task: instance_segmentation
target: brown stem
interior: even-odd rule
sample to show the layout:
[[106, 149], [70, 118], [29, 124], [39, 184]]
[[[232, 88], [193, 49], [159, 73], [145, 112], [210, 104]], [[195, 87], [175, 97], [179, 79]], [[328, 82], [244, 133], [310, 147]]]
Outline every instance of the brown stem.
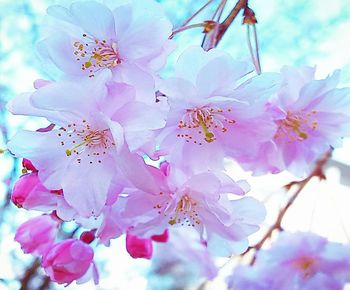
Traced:
[[222, 14], [227, 3], [227, 0], [221, 0], [219, 4], [213, 15], [211, 19], [215, 24], [214, 29], [205, 34], [201, 45], [203, 49], [207, 51], [215, 47], [216, 45], [216, 41], [217, 37], [220, 27], [220, 22]]
[[169, 37], [169, 39], [171, 39], [177, 34], [183, 31], [188, 30], [194, 28], [205, 28], [206, 24], [206, 23], [203, 22], [203, 23], [192, 24], [187, 26], [182, 26], [179, 28], [175, 30], [174, 29], [172, 33]]
[[308, 183], [313, 177], [317, 177], [321, 179], [325, 179], [323, 172], [323, 168], [326, 162], [331, 158], [331, 150], [325, 154], [319, 160], [316, 164], [314, 169], [308, 177], [301, 181], [297, 182], [293, 182], [286, 186], [289, 188], [293, 185], [298, 185], [298, 189], [295, 192], [289, 199], [284, 207], [280, 211], [275, 222], [269, 229], [260, 241], [254, 246], [249, 248], [246, 252], [241, 255], [243, 255], [250, 251], [251, 249], [255, 249], [256, 251], [250, 264], [253, 265], [255, 262], [257, 253], [262, 247], [268, 239], [270, 239], [272, 235], [275, 230], [283, 230], [281, 225], [284, 217], [286, 213]]
[[38, 268], [41, 266], [39, 258], [35, 259], [31, 266], [27, 269], [24, 275], [20, 280], [21, 286], [20, 290], [29, 290], [31, 289], [29, 284], [30, 284], [31, 279], [36, 276]]
[[219, 31], [216, 38], [215, 45], [216, 47], [220, 41], [227, 30], [237, 16], [240, 11], [248, 6], [248, 0], [238, 0], [238, 1], [234, 7], [224, 21], [220, 24]]
[[41, 285], [39, 289], [38, 287], [38, 290], [45, 290], [50, 289], [51, 281], [49, 277], [45, 277], [44, 280], [43, 280]]

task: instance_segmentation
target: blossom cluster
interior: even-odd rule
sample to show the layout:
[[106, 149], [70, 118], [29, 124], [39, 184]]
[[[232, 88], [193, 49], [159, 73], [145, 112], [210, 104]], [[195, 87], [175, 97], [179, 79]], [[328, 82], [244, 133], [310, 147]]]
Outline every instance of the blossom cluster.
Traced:
[[[248, 246], [248, 236], [257, 231], [265, 216], [264, 205], [253, 197], [245, 196], [250, 187], [245, 180], [234, 180], [225, 170], [225, 160], [229, 159], [255, 174], [276, 173], [287, 170], [299, 176], [305, 176], [319, 156], [330, 149], [341, 145], [342, 137], [349, 135], [350, 107], [350, 88], [338, 89], [339, 71], [323, 80], [314, 80], [315, 67], [283, 67], [280, 73], [253, 74], [251, 63], [234, 60], [230, 54], [215, 48], [207, 51], [196, 45], [185, 49], [176, 63], [172, 76], [165, 78], [160, 74], [176, 44], [171, 38], [172, 25], [165, 15], [160, 4], [150, 0], [114, 1], [109, 6], [93, 1], [75, 2], [68, 7], [56, 5], [49, 7], [48, 13], [54, 23], [52, 32], [38, 44], [38, 51], [44, 63], [50, 68], [60, 73], [56, 80], [38, 80], [34, 82], [35, 91], [17, 96], [9, 102], [8, 109], [14, 114], [41, 117], [48, 121], [48, 127], [33, 131], [21, 130], [8, 142], [8, 150], [18, 158], [23, 158], [23, 174], [16, 183], [12, 196], [13, 203], [23, 209], [42, 211], [43, 215], [30, 220], [18, 228], [16, 238], [25, 252], [41, 256], [43, 267], [52, 280], [59, 283], [84, 282], [93, 277], [97, 284], [98, 272], [93, 260], [94, 248], [101, 244], [108, 246], [111, 240], [126, 234], [126, 249], [133, 258], [152, 258], [152, 242], [166, 243], [171, 235], [180, 231], [197, 233], [200, 251], [196, 256], [206, 257], [210, 255], [227, 256], [244, 252]], [[60, 241], [56, 234], [63, 222], [75, 221], [83, 231], [79, 239], [72, 237]]]
[[257, 256], [256, 263], [252, 266], [239, 266], [228, 280], [229, 288], [237, 290], [271, 290], [277, 290], [299, 289], [304, 290], [323, 289], [342, 290], [345, 284], [350, 282], [350, 249], [349, 245], [345, 245], [327, 241], [326, 239], [311, 233], [302, 232], [292, 233], [281, 233], [277, 241], [272, 244], [271, 249], [260, 251]]

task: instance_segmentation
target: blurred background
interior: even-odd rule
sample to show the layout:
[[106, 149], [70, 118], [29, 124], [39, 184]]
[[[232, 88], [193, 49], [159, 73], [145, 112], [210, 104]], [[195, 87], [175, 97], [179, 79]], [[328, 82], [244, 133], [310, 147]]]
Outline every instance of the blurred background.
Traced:
[[[311, 0], [307, 1], [295, 0], [270, 0], [260, 1], [250, 0], [250, 6], [255, 11], [258, 21], [257, 29], [260, 47], [260, 54], [263, 71], [278, 71], [284, 65], [317, 65], [317, 77], [325, 77], [336, 69], [343, 69], [341, 86], [350, 86], [350, 4], [343, 0]], [[35, 45], [41, 36], [41, 28], [45, 19], [45, 9], [52, 4], [64, 4], [68, 1], [38, 0], [0, 0], [0, 148], [4, 148], [7, 141], [19, 128], [36, 129], [40, 126], [40, 121], [25, 117], [11, 116], [6, 112], [5, 105], [8, 100], [19, 93], [33, 90], [32, 82], [39, 78], [49, 79], [54, 76], [45, 71], [36, 54]], [[225, 265], [220, 271], [219, 277], [213, 282], [205, 283], [198, 270], [204, 265], [184, 260], [179, 251], [175, 249], [173, 254], [164, 259], [165, 254], [162, 248], [158, 248], [154, 261], [134, 260], [126, 254], [124, 237], [112, 242], [110, 248], [99, 247], [96, 256], [101, 276], [100, 286], [95, 286], [90, 283], [78, 286], [73, 284], [65, 289], [117, 289], [123, 290], [134, 289], [141, 290], [226, 289], [223, 282], [225, 275], [229, 274], [235, 261], [228, 262], [224, 259], [216, 260], [218, 268]], [[344, 140], [344, 148], [335, 151], [332, 160], [328, 162], [326, 172], [327, 180], [321, 183], [315, 180], [309, 183], [300, 197], [289, 211], [283, 225], [289, 231], [310, 230], [337, 242], [349, 242], [350, 232], [350, 169], [350, 140]], [[0, 157], [0, 290], [20, 289], [21, 285], [20, 281], [27, 279], [28, 285], [26, 289], [64, 289], [64, 287], [49, 283], [31, 255], [25, 255], [13, 238], [17, 226], [34, 214], [15, 207], [10, 201], [11, 189], [21, 169], [17, 161], [6, 154]], [[279, 208], [286, 200], [287, 196], [282, 187], [295, 178], [287, 174], [254, 178], [229, 163], [227, 170], [236, 179], [247, 178], [253, 187], [251, 195], [265, 202], [269, 213], [264, 226], [266, 227], [273, 222]], [[236, 58], [250, 60], [246, 37], [246, 27], [241, 25], [242, 18], [238, 17], [225, 35], [219, 47], [226, 50]], [[159, 0], [175, 27], [179, 26], [184, 20], [205, 4], [208, 0]], [[175, 37], [178, 47], [169, 60], [168, 66], [163, 73], [167, 74], [183, 49], [190, 44], [199, 45], [204, 37], [200, 29], [193, 29], [181, 33]], [[214, 1], [193, 23], [210, 19], [219, 1]], [[228, 0], [227, 12], [237, 1]], [[261, 237], [261, 232], [252, 237], [252, 243]], [[72, 231], [68, 224], [66, 231]]]

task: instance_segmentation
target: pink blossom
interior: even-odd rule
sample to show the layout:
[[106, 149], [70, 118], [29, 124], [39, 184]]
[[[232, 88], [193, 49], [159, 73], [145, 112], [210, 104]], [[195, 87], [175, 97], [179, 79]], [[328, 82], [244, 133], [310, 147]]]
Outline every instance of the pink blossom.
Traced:
[[291, 67], [284, 67], [281, 72], [282, 76], [282, 85], [278, 92], [277, 97], [270, 101], [269, 110], [274, 118], [277, 130], [272, 139], [268, 142], [262, 145], [257, 158], [248, 158], [241, 162], [244, 167], [253, 171], [258, 174], [269, 172], [276, 173], [286, 169], [298, 176], [304, 176], [309, 173], [316, 159], [331, 148], [336, 148], [342, 145], [342, 138], [349, 135], [350, 107], [350, 88], [336, 89], [339, 79], [339, 71], [336, 71], [333, 75], [321, 80], [314, 80], [315, 69], [308, 67], [295, 68]]
[[42, 215], [31, 219], [19, 226], [16, 232], [15, 239], [20, 244], [22, 249], [25, 253], [29, 253], [37, 255], [41, 255], [45, 254], [49, 247], [53, 246], [58, 230], [58, 222], [49, 215]]
[[58, 243], [52, 246], [49, 250], [44, 256], [42, 261], [42, 265], [44, 268], [46, 273], [52, 281], [62, 284], [66, 283], [69, 284], [75, 280], [82, 278], [93, 265], [93, 259], [94, 253], [92, 248], [88, 245], [79, 240], [72, 239], [68, 239]]
[[151, 259], [153, 251], [152, 240], [149, 238], [140, 238], [136, 236], [130, 234], [126, 234], [126, 248], [131, 257], [136, 258], [140, 258]]
[[[197, 231], [202, 240], [208, 241], [208, 248], [217, 255], [229, 255], [234, 252], [239, 253], [245, 250], [247, 246], [247, 236], [259, 229], [258, 225], [263, 219], [265, 214], [263, 205], [251, 197], [246, 197], [229, 201], [227, 193], [242, 195], [247, 191], [247, 184], [242, 181], [236, 183], [229, 177], [223, 173], [217, 172], [210, 172], [193, 175], [186, 174], [178, 168], [172, 167], [166, 171], [170, 173], [166, 177], [161, 170], [151, 169], [153, 177], [139, 185], [140, 190], [129, 193], [124, 210], [121, 215], [124, 219], [132, 220], [130, 234], [146, 237], [161, 233], [167, 228], [171, 229], [176, 227]], [[152, 182], [158, 186], [153, 186], [154, 192], [152, 188]], [[225, 245], [218, 248], [218, 244]]]
[[190, 231], [183, 231], [179, 229], [177, 230], [173, 230], [168, 242], [159, 244], [154, 244], [155, 248], [152, 260], [154, 268], [163, 270], [163, 271], [168, 273], [171, 278], [175, 279], [175, 286], [180, 287], [188, 283], [184, 282], [188, 279], [196, 282], [197, 284], [199, 278], [214, 279], [218, 272], [218, 267], [216, 266], [213, 258], [206, 247], [195, 233]]
[[327, 241], [328, 240], [311, 233], [303, 233], [299, 232], [294, 234], [286, 233], [281, 233], [278, 239], [269, 250], [263, 250], [259, 252], [254, 266], [239, 266], [229, 280], [230, 289], [241, 290], [239, 289], [278, 290], [301, 289], [305, 290], [324, 289], [340, 290], [343, 289], [345, 283], [350, 281], [349, 261], [350, 255], [350, 249], [349, 245], [344, 245]]
[[32, 209], [35, 210], [47, 211], [55, 209], [57, 201], [57, 192], [54, 193], [44, 187], [38, 177], [38, 172], [33, 172], [21, 176], [16, 182], [12, 192], [11, 199], [14, 204], [18, 207], [22, 207], [28, 210]]
[[116, 203], [110, 206], [106, 206], [103, 210], [101, 215], [103, 218], [103, 220], [97, 231], [96, 235], [101, 243], [107, 246], [111, 245], [110, 244], [110, 240], [119, 237], [126, 232], [129, 226], [130, 222], [126, 224], [124, 220], [121, 217], [121, 209], [124, 207], [125, 199], [126, 198], [120, 197]]
[[48, 7], [48, 14], [54, 18], [53, 29], [48, 37], [39, 43], [39, 51], [44, 59], [52, 63], [66, 74], [72, 76], [94, 76], [103, 70], [107, 69], [112, 71], [115, 80], [121, 81], [132, 85], [146, 98], [154, 100], [154, 73], [164, 66], [167, 57], [173, 48], [173, 41], [169, 40], [172, 29], [170, 21], [166, 18], [161, 5], [152, 0], [132, 0], [127, 2], [123, 1], [111, 1], [108, 6], [102, 4], [95, 1], [74, 2], [68, 8], [58, 5]]
[[[151, 166], [147, 166], [141, 157], [136, 155], [128, 156], [128, 159], [123, 159], [119, 164], [121, 167], [123, 172], [130, 182], [130, 186], [124, 190], [124, 195], [120, 196], [117, 201], [104, 207], [101, 215], [102, 221], [97, 231], [96, 235], [104, 245], [109, 246], [111, 239], [120, 237], [121, 235], [126, 233], [136, 222], [143, 218], [144, 209], [136, 204], [131, 208], [127, 208], [127, 215], [125, 211], [129, 198], [127, 194], [135, 192], [135, 188], [141, 188], [147, 192], [160, 192], [160, 184], [154, 181], [155, 176], [160, 179], [158, 181], [162, 179], [163, 175], [159, 170]], [[161, 235], [161, 231], [155, 233]]]
[[[48, 132], [38, 132], [22, 131], [16, 134], [8, 144], [8, 149], [17, 156], [30, 159], [34, 165], [39, 171], [38, 175], [44, 186], [51, 189], [63, 189], [65, 200], [82, 216], [99, 215], [108, 198], [109, 190], [117, 196], [116, 188], [121, 189], [119, 185], [125, 182], [118, 165], [123, 158], [127, 159], [130, 154], [129, 150], [138, 151], [147, 142], [152, 134], [152, 130], [158, 129], [164, 125], [163, 115], [156, 109], [135, 100], [135, 92], [133, 88], [125, 84], [110, 82], [106, 85], [110, 78], [110, 72], [105, 71], [91, 81], [84, 84], [65, 82], [49, 84], [39, 89], [27, 100], [28, 108], [28, 115], [32, 114], [45, 117], [52, 123], [56, 124], [56, 129]], [[17, 101], [12, 101], [11, 107], [15, 112]], [[22, 140], [28, 140], [25, 144]]]
[[186, 165], [194, 170], [203, 171], [207, 169], [222, 168], [224, 156], [239, 159], [245, 156], [255, 156], [259, 149], [261, 144], [271, 139], [275, 133], [276, 127], [271, 117], [266, 110], [265, 105], [267, 99], [271, 94], [271, 88], [275, 83], [259, 80], [271, 77], [263, 75], [257, 78], [259, 82], [251, 81], [242, 86], [238, 87], [242, 77], [249, 73], [250, 69], [248, 63], [234, 61], [231, 56], [221, 51], [213, 49], [208, 52], [203, 51], [200, 47], [191, 47], [181, 55], [175, 68], [175, 75], [171, 78], [164, 80], [160, 90], [167, 96], [170, 107], [166, 125], [159, 137], [161, 149], [169, 152], [168, 160]]

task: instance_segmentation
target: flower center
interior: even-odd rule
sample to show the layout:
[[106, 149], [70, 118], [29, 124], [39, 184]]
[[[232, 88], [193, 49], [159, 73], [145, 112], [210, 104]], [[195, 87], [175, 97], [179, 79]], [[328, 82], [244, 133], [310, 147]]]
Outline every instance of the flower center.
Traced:
[[302, 271], [305, 279], [311, 275], [312, 275], [312, 269], [315, 264], [315, 260], [313, 258], [307, 257], [302, 257], [296, 261], [295, 264], [296, 268]]
[[[78, 156], [84, 154], [90, 160], [89, 163], [92, 164], [94, 159], [97, 159], [97, 163], [101, 163], [101, 157], [106, 154], [108, 150], [116, 145], [109, 129], [92, 129], [86, 120], [82, 120], [82, 123], [80, 124], [73, 123], [68, 125], [67, 128], [62, 128], [58, 134], [61, 139], [61, 146], [69, 147], [65, 151], [67, 157], [74, 155]], [[76, 158], [77, 162], [81, 164], [82, 158]]]
[[317, 129], [318, 123], [316, 117], [317, 113], [316, 111], [312, 111], [308, 113], [303, 110], [297, 112], [292, 112], [288, 111], [285, 119], [276, 121], [278, 127], [277, 132], [274, 137], [276, 139], [281, 138], [290, 142], [298, 141], [302, 141], [306, 140], [311, 132]]
[[183, 225], [187, 224], [189, 226], [195, 227], [196, 223], [198, 226], [201, 222], [199, 218], [198, 219], [198, 214], [196, 209], [197, 205], [197, 202], [191, 198], [191, 197], [186, 194], [185, 194], [176, 205], [174, 216], [170, 217], [169, 221], [167, 222], [171, 225], [173, 225], [177, 223]]
[[[201, 145], [203, 144], [199, 141], [204, 139], [208, 144], [216, 140], [216, 135], [219, 133], [225, 133], [228, 129], [227, 125], [233, 125], [235, 122], [235, 120], [226, 117], [225, 114], [226, 112], [222, 109], [215, 107], [204, 106], [200, 108], [187, 109], [181, 120], [179, 121], [178, 126], [179, 129], [186, 130], [185, 134], [177, 134], [177, 137], [185, 138], [187, 143], [192, 141], [196, 144]], [[228, 114], [232, 109], [227, 109]]]
[[114, 42], [108, 44], [106, 40], [100, 40], [96, 38], [83, 34], [83, 42], [77, 41], [73, 44], [74, 48], [74, 54], [77, 58], [77, 61], [82, 61], [82, 71], [89, 70], [89, 77], [93, 77], [95, 72], [101, 69], [106, 68], [113, 68], [122, 62], [121, 61], [117, 48], [117, 44]]

